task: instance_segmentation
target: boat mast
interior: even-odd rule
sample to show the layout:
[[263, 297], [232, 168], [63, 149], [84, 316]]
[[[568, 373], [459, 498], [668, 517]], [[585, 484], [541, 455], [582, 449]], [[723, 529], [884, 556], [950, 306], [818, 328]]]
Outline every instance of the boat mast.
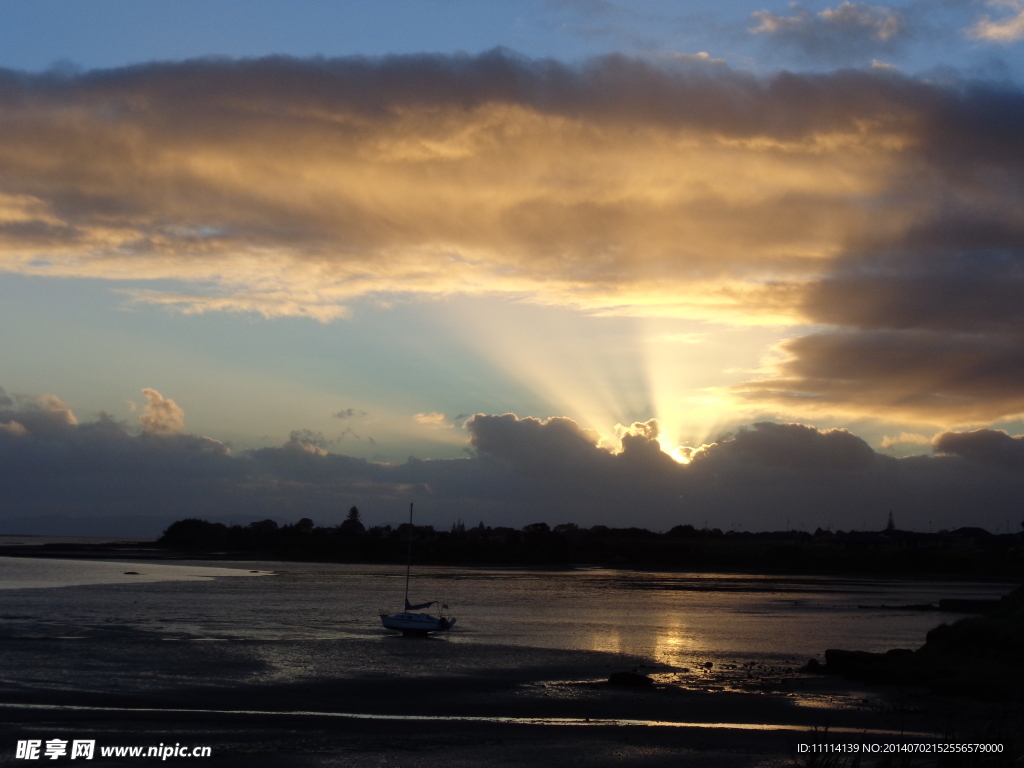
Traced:
[[407, 559], [407, 569], [405, 591], [405, 607], [409, 605], [408, 597], [411, 563], [411, 556], [413, 529], [412, 525], [413, 515], [413, 503], [410, 503], [409, 534], [408, 538]]

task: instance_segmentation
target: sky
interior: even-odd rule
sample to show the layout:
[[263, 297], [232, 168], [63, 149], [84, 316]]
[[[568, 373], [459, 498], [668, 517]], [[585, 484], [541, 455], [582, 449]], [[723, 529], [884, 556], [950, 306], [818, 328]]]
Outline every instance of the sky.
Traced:
[[521, 2], [305, 2], [11, 0], [0, 8], [0, 533], [154, 534], [179, 518], [337, 522], [357, 503], [367, 524], [397, 523], [413, 501], [426, 523], [639, 525], [660, 531], [683, 523], [727, 529], [879, 529], [892, 513], [900, 526], [924, 531], [971, 525], [1016, 532], [1024, 515], [1024, 90], [1024, 2], [937, 0], [901, 3]]

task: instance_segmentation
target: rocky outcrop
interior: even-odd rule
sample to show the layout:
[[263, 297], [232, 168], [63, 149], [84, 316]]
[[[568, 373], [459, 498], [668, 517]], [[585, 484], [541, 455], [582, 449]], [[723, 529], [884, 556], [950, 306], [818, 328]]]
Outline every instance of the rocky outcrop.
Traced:
[[883, 653], [830, 649], [825, 652], [825, 665], [813, 660], [804, 668], [804, 672], [836, 674], [870, 683], [904, 685], [924, 685], [936, 692], [996, 701], [1024, 700], [1024, 586], [1005, 597], [988, 614], [962, 619], [950, 625], [943, 624], [928, 633], [925, 645], [916, 650], [896, 649]]
[[608, 684], [614, 686], [623, 687], [644, 688], [653, 686], [654, 682], [653, 679], [645, 675], [634, 672], [625, 671], [612, 673], [608, 680]]

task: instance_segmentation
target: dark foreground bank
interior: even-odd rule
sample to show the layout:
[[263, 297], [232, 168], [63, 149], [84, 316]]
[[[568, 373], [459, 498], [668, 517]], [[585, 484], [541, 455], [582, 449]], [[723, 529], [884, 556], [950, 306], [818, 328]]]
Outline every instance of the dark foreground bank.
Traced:
[[[858, 688], [830, 678], [768, 670], [747, 671], [748, 690], [729, 689], [738, 672], [710, 669], [687, 684], [665, 683], [673, 670], [620, 654], [530, 649], [531, 666], [523, 667], [523, 648], [384, 636], [368, 639], [269, 641], [172, 641], [123, 627], [109, 633], [68, 638], [6, 637], [0, 641], [0, 762], [14, 765], [17, 741], [94, 739], [99, 746], [209, 745], [212, 766], [500, 766], [545, 765], [729, 766], [792, 765], [797, 744], [815, 742], [885, 743], [992, 738], [992, 722], [1013, 720], [1019, 713], [925, 694], [909, 688]], [[609, 686], [610, 674], [626, 669], [650, 675], [656, 683], [642, 687]], [[96, 757], [91, 765], [126, 765], [156, 760]], [[341, 673], [353, 652], [369, 659], [363, 669]], [[408, 671], [405, 676], [383, 675], [376, 668], [392, 668], [397, 661]]]
[[807, 666], [807, 671], [825, 674], [836, 674], [864, 682], [908, 686], [923, 686], [936, 693], [951, 694], [989, 701], [1024, 704], [1024, 587], [1019, 587], [981, 615], [962, 619], [951, 624], [942, 624], [928, 633], [925, 644], [917, 649], [892, 649], [885, 653], [830, 649], [825, 652], [826, 663], [822, 665], [813, 659]]

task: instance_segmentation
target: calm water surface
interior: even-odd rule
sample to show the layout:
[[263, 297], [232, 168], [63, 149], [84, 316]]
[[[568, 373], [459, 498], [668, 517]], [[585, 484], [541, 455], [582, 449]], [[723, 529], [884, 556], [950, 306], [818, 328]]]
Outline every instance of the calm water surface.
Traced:
[[[943, 597], [987, 598], [1005, 595], [1013, 587], [997, 584], [800, 576], [791, 577], [714, 574], [645, 573], [600, 569], [558, 571], [425, 567], [414, 570], [410, 598], [413, 602], [436, 598], [448, 603], [459, 620], [449, 642], [528, 648], [610, 651], [635, 655], [680, 668], [705, 662], [820, 658], [825, 648], [842, 647], [873, 651], [922, 645], [926, 631], [959, 615], [858, 608], [863, 605], [898, 605], [936, 602]], [[168, 639], [292, 641], [385, 638], [377, 612], [400, 610], [404, 587], [404, 567], [266, 562], [120, 563], [2, 558], [0, 570], [0, 620], [0, 633], [6, 636], [91, 636], [132, 631]], [[51, 583], [79, 585], [39, 588], [48, 571]], [[253, 572], [275, 575], [252, 578]]]
[[122, 562], [0, 557], [0, 590], [62, 587], [98, 584], [130, 584], [160, 581], [209, 581], [216, 577], [270, 575], [271, 571], [256, 573], [230, 568], [199, 566], [189, 566], [148, 563], [142, 568], [139, 563]]

